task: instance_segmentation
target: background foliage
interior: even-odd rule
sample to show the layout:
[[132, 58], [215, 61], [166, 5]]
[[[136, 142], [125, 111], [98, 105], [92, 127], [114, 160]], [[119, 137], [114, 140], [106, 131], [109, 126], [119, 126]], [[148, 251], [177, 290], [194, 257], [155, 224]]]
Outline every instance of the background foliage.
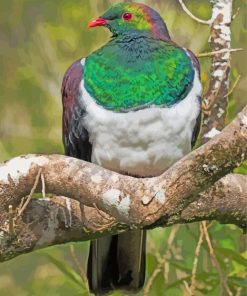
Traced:
[[[98, 16], [112, 4], [121, 1], [99, 0], [7, 0], [0, 0], [0, 162], [16, 155], [30, 153], [63, 153], [61, 142], [61, 109], [60, 88], [62, 76], [66, 69], [74, 60], [87, 55], [108, 40], [110, 34], [103, 28], [88, 30], [85, 25], [89, 20]], [[0, 265], [0, 295], [36, 296], [49, 295], [54, 296], [59, 295], [88, 295], [87, 288], [84, 280], [88, 243], [76, 243], [39, 250]], [[157, 229], [148, 233], [147, 280], [157, 268], [159, 256], [166, 255], [165, 263], [161, 265], [161, 270], [151, 287], [148, 295], [163, 295], [166, 288], [166, 295], [187, 295], [184, 282], [189, 282], [194, 259], [194, 255], [200, 232], [198, 223], [169, 229]], [[246, 295], [246, 265], [247, 255], [245, 241], [240, 230], [232, 225], [223, 226], [213, 221], [210, 225], [209, 230], [218, 261], [223, 272], [228, 278], [228, 283], [234, 295]], [[165, 19], [172, 36], [176, 42], [196, 52], [211, 51], [208, 44], [209, 28], [193, 21], [183, 12], [176, 0], [154, 1], [154, 0], [141, 1], [158, 10]], [[242, 77], [234, 92], [230, 97], [227, 121], [231, 121], [246, 102], [247, 70], [246, 50], [232, 55], [232, 84], [239, 73]], [[221, 287], [218, 272], [211, 263], [206, 243], [204, 240], [199, 257], [199, 264], [197, 272], [197, 295], [220, 295]], [[246, 0], [234, 0], [234, 12], [240, 6], [240, 12], [232, 24], [232, 47], [244, 47], [247, 39]], [[207, 0], [189, 0], [187, 5], [198, 16], [207, 20], [210, 16], [210, 6]], [[200, 59], [202, 70], [202, 79], [205, 88], [209, 77], [210, 58]], [[172, 230], [175, 237], [170, 247], [166, 242]], [[246, 173], [247, 166], [242, 166], [239, 172]], [[120, 292], [113, 295], [122, 295]]]

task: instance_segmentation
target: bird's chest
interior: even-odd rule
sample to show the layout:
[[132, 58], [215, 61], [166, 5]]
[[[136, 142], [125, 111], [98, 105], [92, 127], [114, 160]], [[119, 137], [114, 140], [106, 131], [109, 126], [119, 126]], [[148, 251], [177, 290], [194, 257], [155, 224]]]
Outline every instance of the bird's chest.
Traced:
[[143, 107], [151, 103], [160, 107], [169, 107], [185, 98], [191, 89], [194, 72], [190, 59], [184, 50], [172, 46], [168, 43], [146, 40], [142, 38], [138, 42], [137, 40], [127, 43], [117, 43], [111, 42], [106, 46], [88, 57], [85, 61], [84, 74], [84, 85], [87, 91], [99, 105], [106, 109], [118, 112], [129, 111]]
[[87, 114], [84, 119], [84, 123], [89, 133], [89, 139], [92, 144], [92, 162], [102, 166], [111, 170], [138, 176], [154, 176], [162, 173], [191, 150], [191, 139], [196, 118], [199, 113], [199, 104], [196, 97], [190, 97], [170, 108], [156, 108], [156, 107], [125, 113], [119, 113], [104, 109], [88, 98], [84, 88], [84, 98], [87, 102], [86, 108]]

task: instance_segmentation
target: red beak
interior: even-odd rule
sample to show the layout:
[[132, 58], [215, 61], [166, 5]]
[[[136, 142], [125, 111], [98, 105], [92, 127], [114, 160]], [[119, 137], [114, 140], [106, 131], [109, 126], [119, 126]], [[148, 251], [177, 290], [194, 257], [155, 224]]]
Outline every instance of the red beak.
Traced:
[[97, 19], [90, 21], [87, 26], [90, 27], [103, 26], [107, 24], [107, 20], [103, 18], [97, 18]]

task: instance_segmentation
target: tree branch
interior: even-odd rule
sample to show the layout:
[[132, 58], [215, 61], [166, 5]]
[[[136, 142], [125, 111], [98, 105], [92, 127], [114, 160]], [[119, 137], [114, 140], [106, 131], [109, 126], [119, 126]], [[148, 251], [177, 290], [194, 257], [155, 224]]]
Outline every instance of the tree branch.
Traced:
[[187, 14], [194, 20], [201, 24], [208, 25], [210, 25], [212, 21], [211, 19], [207, 20], [203, 20], [197, 17], [193, 14], [190, 11], [186, 6], [183, 1], [184, 0], [178, 0], [182, 8], [185, 12]]
[[[14, 230], [15, 234], [8, 232], [8, 217], [7, 213], [2, 214], [5, 221], [1, 226], [0, 237], [0, 261], [5, 261], [24, 253], [51, 245], [59, 244], [74, 241], [83, 241], [109, 234], [115, 234], [132, 228], [126, 224], [122, 224], [114, 220], [109, 228], [109, 218], [105, 217], [99, 213], [97, 209], [83, 206], [77, 201], [61, 196], [53, 196], [52, 198], [38, 199], [31, 200], [22, 216], [15, 220]], [[222, 223], [234, 223], [243, 228], [247, 227], [247, 176], [230, 174], [226, 176], [218, 181], [212, 188], [199, 195], [197, 201], [190, 204], [181, 212], [177, 214], [169, 214], [147, 227], [152, 228], [159, 226], [167, 227], [174, 224], [216, 219], [218, 221]]]
[[[225, 119], [227, 104], [228, 89], [229, 85], [230, 73], [231, 45], [231, 35], [230, 26], [232, 19], [232, 0], [212, 0], [212, 16], [210, 42], [212, 52], [222, 52], [216, 55], [213, 55], [211, 67], [210, 71], [211, 77], [208, 88], [203, 100], [202, 107], [204, 114], [202, 129], [202, 134], [204, 135], [209, 133], [213, 128], [219, 131], [222, 130], [225, 124]], [[205, 143], [208, 139], [204, 137], [201, 142]]]
[[196, 54], [196, 57], [199, 58], [209, 57], [216, 56], [223, 53], [230, 52], [228, 53], [233, 53], [238, 52], [243, 50], [243, 48], [233, 48], [231, 49], [224, 49], [216, 51], [209, 52], [199, 53]]
[[246, 233], [247, 221], [247, 176], [243, 175], [235, 174], [229, 174], [218, 181], [210, 188], [204, 192], [199, 194], [199, 199], [195, 201], [182, 211], [181, 216], [181, 222], [184, 221], [185, 223], [192, 222], [207, 220], [216, 220], [224, 224], [232, 223], [237, 225], [243, 229]]

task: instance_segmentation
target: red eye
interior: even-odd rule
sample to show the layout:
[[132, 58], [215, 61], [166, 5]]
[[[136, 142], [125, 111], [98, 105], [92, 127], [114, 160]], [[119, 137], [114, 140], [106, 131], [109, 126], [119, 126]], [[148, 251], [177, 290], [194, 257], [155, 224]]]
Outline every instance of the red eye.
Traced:
[[125, 13], [122, 15], [122, 19], [125, 21], [128, 21], [132, 19], [132, 14], [130, 13]]

